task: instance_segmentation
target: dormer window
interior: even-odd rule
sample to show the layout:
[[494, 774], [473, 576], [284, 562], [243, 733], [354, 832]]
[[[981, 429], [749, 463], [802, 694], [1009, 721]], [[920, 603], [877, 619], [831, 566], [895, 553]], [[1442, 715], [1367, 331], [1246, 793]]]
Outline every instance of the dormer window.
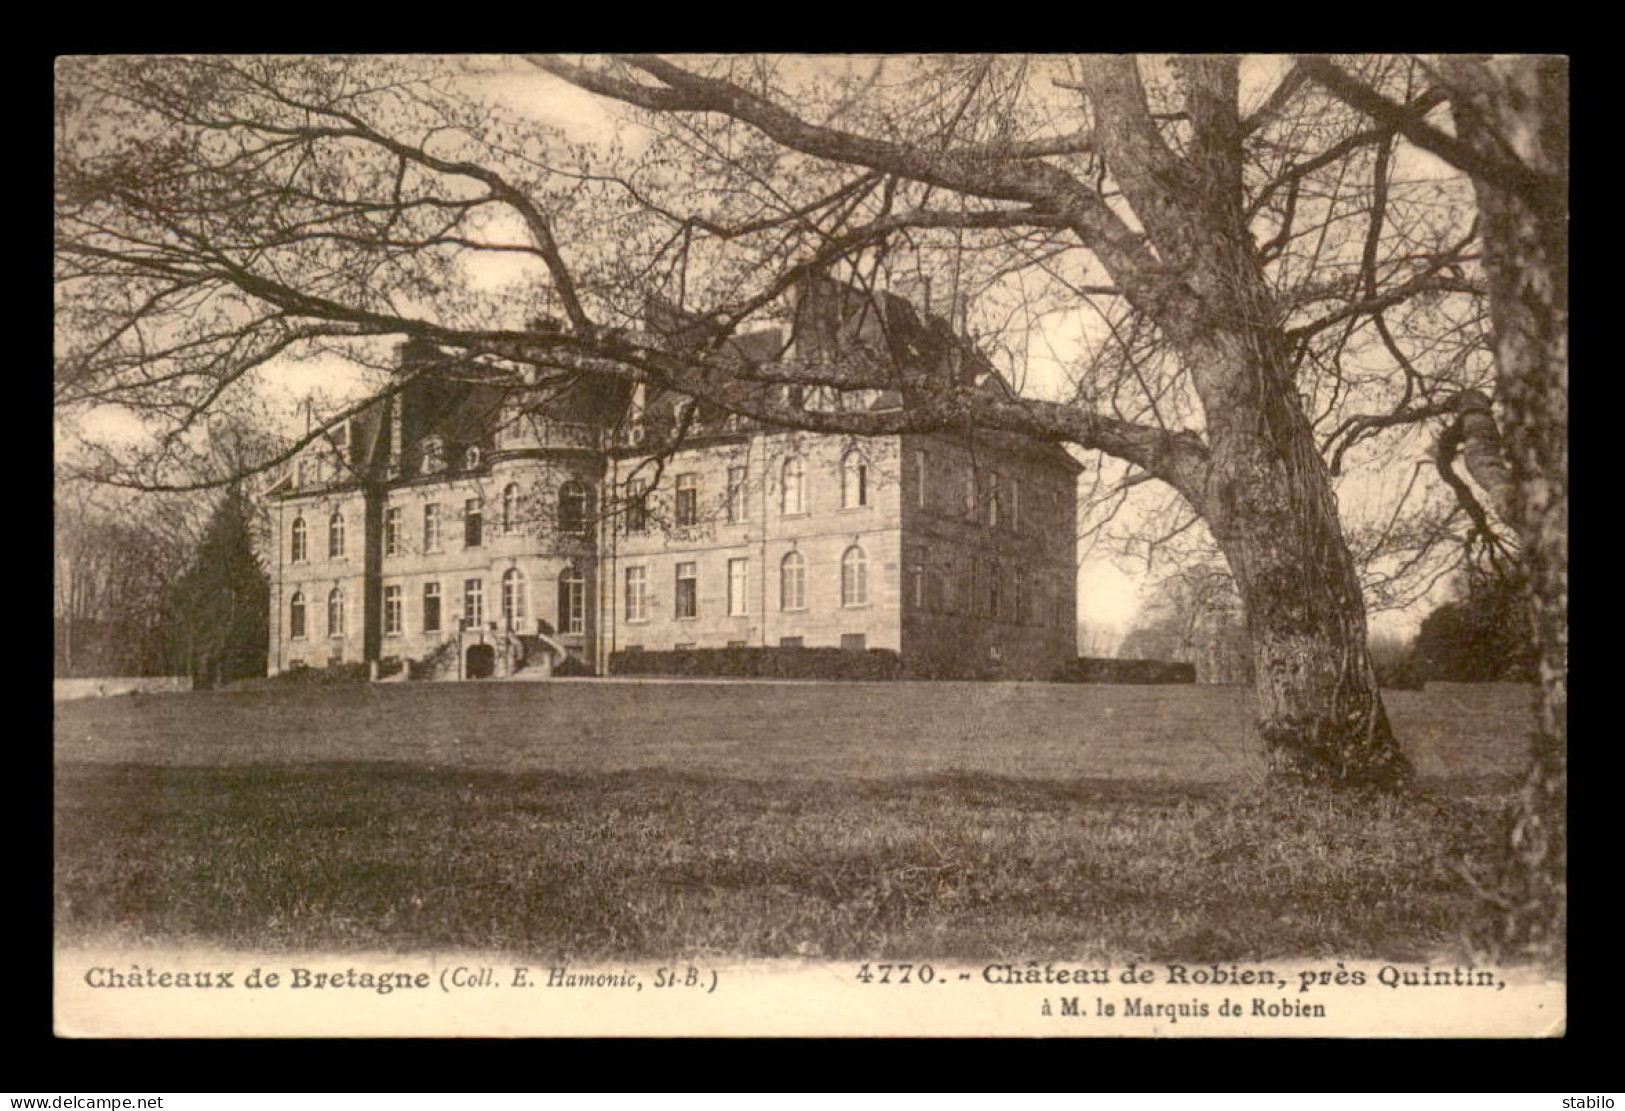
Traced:
[[429, 437], [422, 442], [422, 460], [421, 465], [422, 473], [427, 474], [437, 473], [443, 470], [445, 465], [443, 443], [439, 437]]
[[464, 460], [464, 465], [465, 469], [470, 470], [478, 469], [482, 463], [482, 454], [479, 446], [471, 446], [466, 449]]
[[698, 424], [696, 409], [696, 402], [691, 398], [680, 400], [674, 411], [675, 424], [674, 431], [681, 432], [687, 429], [694, 429]]

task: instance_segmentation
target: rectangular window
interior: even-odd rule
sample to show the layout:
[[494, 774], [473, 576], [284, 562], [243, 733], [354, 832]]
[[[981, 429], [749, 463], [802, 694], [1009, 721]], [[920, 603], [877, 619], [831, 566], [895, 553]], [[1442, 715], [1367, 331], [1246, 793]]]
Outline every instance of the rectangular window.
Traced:
[[744, 648], [748, 646], [747, 642], [744, 640], [731, 640], [726, 642], [726, 647], [731, 648]]
[[1021, 512], [1021, 482], [1019, 478], [1013, 476], [1010, 483], [1009, 494], [1009, 502], [1007, 511], [1008, 525], [1012, 532], [1020, 532], [1021, 528], [1020, 516]]
[[855, 651], [866, 651], [866, 634], [842, 634], [840, 640], [840, 646], [842, 650]]
[[560, 631], [569, 634], [579, 634], [585, 631], [585, 580], [579, 572], [573, 570], [560, 579], [558, 600]]
[[398, 507], [391, 507], [386, 510], [384, 538], [385, 554], [390, 556], [399, 555], [402, 523], [402, 510]]
[[627, 533], [641, 533], [647, 531], [648, 523], [646, 481], [641, 479], [626, 482], [625, 526]]
[[911, 564], [908, 571], [909, 579], [909, 595], [913, 606], [917, 611], [926, 609], [925, 588], [925, 569], [922, 563]]
[[1001, 498], [1000, 477], [998, 471], [992, 471], [989, 476], [986, 498], [987, 502], [987, 526], [995, 529], [1000, 523]]
[[465, 629], [474, 629], [483, 626], [483, 580], [476, 578], [465, 580], [463, 624]]
[[424, 506], [423, 544], [425, 552], [436, 552], [440, 550], [440, 517], [438, 504], [431, 503]]
[[423, 592], [423, 632], [439, 632], [441, 628], [441, 585], [437, 582], [424, 583]]
[[749, 503], [747, 495], [748, 469], [743, 466], [728, 467], [727, 478], [727, 518], [730, 523], [749, 521]]
[[925, 509], [928, 505], [928, 455], [925, 449], [916, 449], [915, 453], [916, 469], [916, 504], [918, 508]]
[[464, 522], [464, 540], [465, 548], [480, 547], [482, 542], [483, 505], [482, 499], [472, 498], [465, 501]]
[[974, 517], [977, 512], [977, 501], [976, 476], [974, 463], [967, 462], [962, 477], [962, 504], [961, 508], [964, 515]]
[[783, 464], [781, 474], [781, 512], [785, 515], [797, 515], [805, 512], [805, 476], [804, 463], [799, 457], [791, 456]]
[[639, 622], [647, 619], [647, 572], [645, 567], [626, 567], [625, 576], [625, 620], [632, 622]]
[[867, 463], [863, 457], [856, 449], [844, 455], [841, 464], [841, 492], [843, 508], [865, 507], [868, 503], [867, 474]]
[[402, 588], [397, 585], [384, 587], [384, 630], [387, 635], [399, 635], [402, 631]]
[[748, 615], [748, 559], [729, 559], [728, 568], [728, 612], [730, 616]]
[[527, 585], [523, 575], [517, 568], [512, 568], [502, 576], [502, 615], [505, 627], [510, 630], [522, 628], [526, 619], [527, 603]]
[[788, 636], [786, 637], [781, 637], [779, 643], [781, 648], [801, 648], [805, 646], [804, 641], [804, 637], [798, 636]]
[[698, 524], [698, 475], [693, 473], [677, 475], [676, 481], [675, 525], [679, 527], [690, 526]]
[[697, 617], [697, 567], [695, 562], [683, 562], [676, 565], [675, 616], [680, 619]]

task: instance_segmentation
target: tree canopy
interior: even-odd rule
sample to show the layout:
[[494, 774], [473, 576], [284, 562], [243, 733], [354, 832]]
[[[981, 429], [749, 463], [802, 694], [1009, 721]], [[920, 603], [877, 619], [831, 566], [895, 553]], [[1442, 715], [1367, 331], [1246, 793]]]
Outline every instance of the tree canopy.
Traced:
[[[1442, 428], [1456, 437], [1443, 470], [1498, 461], [1483, 415], [1496, 390], [1471, 183], [1425, 153], [1451, 96], [1428, 60], [1396, 56], [1340, 58], [1336, 70], [1380, 98], [1382, 111], [1317, 77], [1316, 60], [1161, 57], [674, 58], [529, 56], [530, 84], [503, 70], [505, 101], [490, 96], [481, 62], [464, 59], [280, 58], [95, 58], [63, 62], [58, 95], [58, 402], [69, 410], [117, 404], [149, 425], [148, 450], [100, 457], [101, 478], [164, 486], [195, 428], [291, 359], [340, 352], [357, 364], [386, 367], [392, 339], [415, 338], [531, 386], [597, 375], [664, 388], [782, 427], [858, 434], [981, 428], [1020, 432], [1102, 454], [1090, 494], [1101, 506], [1162, 486], [1161, 540], [1203, 533], [1234, 575], [1253, 641], [1263, 734], [1280, 765], [1342, 783], [1404, 779], [1365, 651], [1365, 595], [1417, 569], [1471, 514], [1472, 501], [1434, 501], [1422, 516], [1400, 515], [1418, 476], [1364, 518], [1338, 507], [1337, 475], [1404, 449], [1419, 458]], [[835, 350], [795, 344], [808, 291], [829, 278], [875, 298], [881, 339]], [[542, 102], [568, 91], [598, 119], [593, 136], [542, 118], [514, 87]], [[789, 324], [778, 358], [743, 359], [729, 338], [767, 323]], [[649, 329], [646, 308], [657, 297], [697, 323], [676, 333]], [[943, 370], [989, 356], [1013, 389]], [[371, 393], [323, 415], [333, 425], [399, 383], [380, 374]], [[863, 404], [877, 390], [903, 398], [894, 408]]]

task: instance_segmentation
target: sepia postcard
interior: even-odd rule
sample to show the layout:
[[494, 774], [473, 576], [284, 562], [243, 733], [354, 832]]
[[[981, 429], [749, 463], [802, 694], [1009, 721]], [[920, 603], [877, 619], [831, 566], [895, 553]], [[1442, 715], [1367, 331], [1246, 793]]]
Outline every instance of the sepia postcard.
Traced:
[[1567, 273], [1568, 72], [1565, 58], [1446, 55], [526, 55], [61, 57], [55, 99], [55, 1030], [60, 1037], [1561, 1037], [1566, 1029]]

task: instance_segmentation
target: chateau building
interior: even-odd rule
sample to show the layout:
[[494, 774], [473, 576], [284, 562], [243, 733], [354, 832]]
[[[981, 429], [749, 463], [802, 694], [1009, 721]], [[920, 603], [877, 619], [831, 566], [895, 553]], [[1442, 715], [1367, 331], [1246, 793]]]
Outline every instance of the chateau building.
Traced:
[[[518, 390], [421, 342], [401, 346], [396, 391], [302, 453], [269, 492], [277, 558], [272, 579], [270, 670], [369, 661], [401, 665], [416, 677], [469, 678], [546, 674], [568, 657], [604, 675], [612, 652], [692, 647], [787, 646], [897, 649], [915, 675], [1044, 679], [1075, 656], [1076, 461], [1057, 445], [1011, 434], [980, 431], [862, 437], [781, 430], [610, 380], [542, 380]], [[757, 361], [816, 354], [820, 344], [896, 341], [882, 327], [939, 333], [947, 326], [886, 295], [855, 313], [848, 290], [831, 297], [802, 296], [795, 352], [773, 331], [739, 337], [732, 350]], [[901, 398], [881, 392], [843, 398], [797, 393], [799, 404], [895, 407]], [[985, 358], [947, 369], [988, 390], [1008, 389]], [[651, 330], [684, 327], [681, 316], [651, 305]]]

